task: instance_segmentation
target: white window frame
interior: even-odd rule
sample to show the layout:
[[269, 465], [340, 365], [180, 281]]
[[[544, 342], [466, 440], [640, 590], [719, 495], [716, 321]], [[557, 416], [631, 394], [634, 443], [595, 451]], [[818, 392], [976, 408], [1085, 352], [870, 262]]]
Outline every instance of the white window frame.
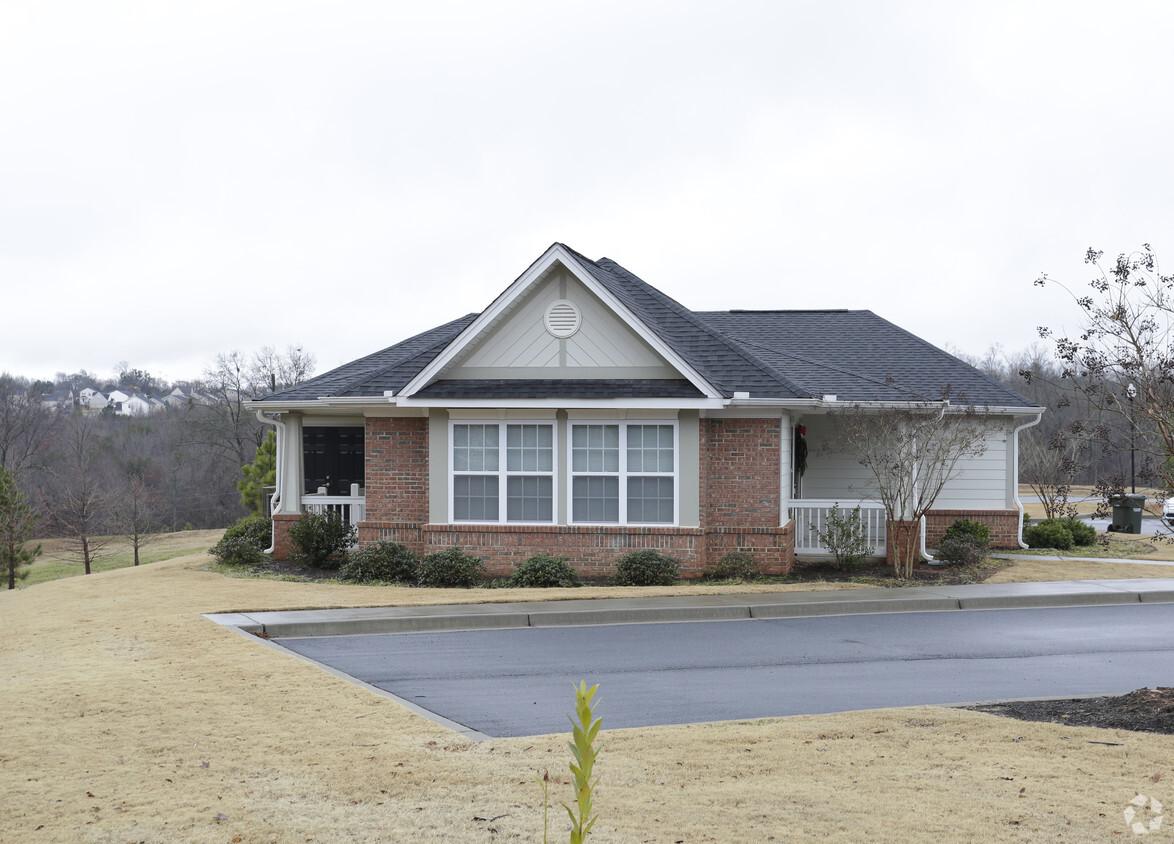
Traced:
[[[566, 516], [568, 525], [583, 526], [663, 527], [679, 527], [680, 517], [680, 430], [678, 419], [641, 418], [628, 420], [595, 418], [568, 419], [566, 450], [567, 475], [564, 485], [567, 508]], [[669, 477], [667, 472], [628, 472], [627, 463], [628, 428], [633, 426], [671, 426], [673, 431], [673, 516], [671, 522], [629, 522], [627, 517], [628, 501], [627, 488], [629, 479], [636, 477]], [[575, 426], [619, 425], [619, 472], [576, 472], [573, 467], [573, 443]], [[573, 482], [576, 477], [619, 477], [619, 509], [617, 522], [575, 521], [574, 516]]]
[[[559, 508], [558, 457], [559, 453], [558, 426], [551, 418], [527, 419], [508, 419], [458, 418], [449, 420], [448, 443], [448, 511], [450, 524], [550, 525], [557, 524]], [[508, 471], [507, 466], [507, 428], [512, 425], [521, 426], [532, 425], [550, 427], [552, 437], [551, 454], [551, 471]], [[508, 503], [507, 489], [509, 477], [550, 477], [552, 500], [551, 519], [543, 521], [507, 521]], [[498, 428], [498, 470], [467, 470], [458, 472], [455, 468], [455, 428], [462, 425], [493, 426]], [[485, 476], [496, 475], [498, 479], [498, 520], [459, 520], [455, 518], [455, 478], [459, 476]]]

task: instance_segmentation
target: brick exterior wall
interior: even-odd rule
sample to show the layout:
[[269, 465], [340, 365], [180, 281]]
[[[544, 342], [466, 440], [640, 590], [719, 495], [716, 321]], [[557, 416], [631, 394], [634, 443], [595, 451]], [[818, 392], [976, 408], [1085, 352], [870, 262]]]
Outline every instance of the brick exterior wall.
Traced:
[[[794, 562], [794, 524], [779, 526], [780, 421], [776, 419], [702, 420], [699, 431], [700, 469], [700, 527], [615, 526], [611, 527], [428, 524], [428, 422], [422, 418], [369, 418], [366, 423], [365, 466], [367, 520], [357, 526], [360, 546], [383, 540], [399, 542], [421, 555], [456, 545], [482, 558], [491, 575], [506, 575], [532, 554], [547, 552], [567, 557], [586, 578], [603, 578], [613, 573], [616, 559], [632, 550], [655, 549], [680, 559], [685, 577], [700, 577], [708, 566], [732, 551], [751, 552], [770, 574], [788, 573]], [[289, 555], [289, 540], [279, 522], [277, 556]]]
[[780, 443], [781, 423], [779, 419], [702, 419], [701, 424], [701, 460], [703, 468], [703, 481], [701, 489], [702, 524], [711, 527], [778, 527], [780, 514]]
[[364, 477], [366, 493], [367, 520], [376, 521], [425, 523], [428, 519], [428, 419], [419, 417], [401, 418], [378, 417], [366, 419]]

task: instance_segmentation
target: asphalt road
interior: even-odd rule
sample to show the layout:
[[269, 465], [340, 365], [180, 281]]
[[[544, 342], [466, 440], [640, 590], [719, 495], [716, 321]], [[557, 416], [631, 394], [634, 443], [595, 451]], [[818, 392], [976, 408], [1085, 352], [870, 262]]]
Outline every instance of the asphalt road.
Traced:
[[392, 693], [413, 704], [492, 737], [566, 732], [574, 698], [570, 687], [582, 680], [600, 685], [601, 714], [606, 729], [987, 700], [1114, 693], [1174, 682], [1174, 604], [1142, 604], [1118, 606], [843, 616], [723, 622], [653, 624], [277, 639], [280, 645]]

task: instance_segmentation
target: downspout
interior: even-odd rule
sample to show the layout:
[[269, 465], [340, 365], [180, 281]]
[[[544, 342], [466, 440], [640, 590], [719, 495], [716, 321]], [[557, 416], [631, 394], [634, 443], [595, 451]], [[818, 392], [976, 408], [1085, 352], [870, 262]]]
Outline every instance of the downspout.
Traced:
[[[279, 505], [282, 486], [283, 464], [286, 424], [277, 417], [268, 417], [263, 410], [257, 409], [255, 413], [257, 419], [264, 424], [273, 425], [276, 432], [276, 447], [275, 490], [270, 500], [270, 516], [274, 513]], [[271, 520], [271, 541], [270, 546], [262, 551], [263, 554], [270, 555], [274, 553], [276, 541], [275, 530]]]
[[1018, 489], [1019, 483], [1018, 479], [1019, 463], [1019, 435], [1021, 431], [1039, 424], [1042, 419], [1044, 410], [1040, 410], [1033, 421], [1028, 422], [1014, 429], [1013, 434], [1013, 461], [1014, 473], [1013, 486], [1014, 492], [1013, 501], [1019, 513], [1018, 517], [1017, 540], [1021, 549], [1028, 549], [1028, 544], [1023, 541], [1024, 515], [1024, 508], [1019, 496]]

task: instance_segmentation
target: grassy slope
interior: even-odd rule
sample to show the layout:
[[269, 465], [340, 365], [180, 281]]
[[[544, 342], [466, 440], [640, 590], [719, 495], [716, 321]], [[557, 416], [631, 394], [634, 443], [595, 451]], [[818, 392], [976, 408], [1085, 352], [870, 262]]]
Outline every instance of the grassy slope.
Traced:
[[[0, 693], [5, 714], [0, 733], [0, 841], [537, 841], [541, 835], [540, 792], [531, 775], [549, 769], [553, 803], [569, 800], [566, 735], [470, 743], [382, 698], [256, 640], [213, 625], [201, 612], [384, 604], [391, 593], [380, 588], [231, 579], [202, 570], [206, 557], [196, 556], [54, 582], [0, 596]], [[983, 714], [928, 707], [606, 732], [599, 767], [597, 839], [616, 842], [789, 840], [801, 837], [884, 841], [1029, 840], [1101, 841], [1125, 833], [1123, 809], [1139, 791], [1172, 805], [1174, 737], [1017, 722]], [[418, 603], [558, 597], [559, 592], [394, 590], [397, 601]], [[1063, 579], [1074, 572], [1048, 559], [1011, 571]], [[1170, 570], [1094, 563], [1100, 576], [1130, 577]], [[724, 585], [621, 591], [627, 595], [742, 590]], [[564, 590], [576, 598], [617, 594], [613, 589]], [[565, 821], [553, 810], [552, 840], [565, 840]], [[607, 726], [607, 689], [601, 689], [601, 714]]]

